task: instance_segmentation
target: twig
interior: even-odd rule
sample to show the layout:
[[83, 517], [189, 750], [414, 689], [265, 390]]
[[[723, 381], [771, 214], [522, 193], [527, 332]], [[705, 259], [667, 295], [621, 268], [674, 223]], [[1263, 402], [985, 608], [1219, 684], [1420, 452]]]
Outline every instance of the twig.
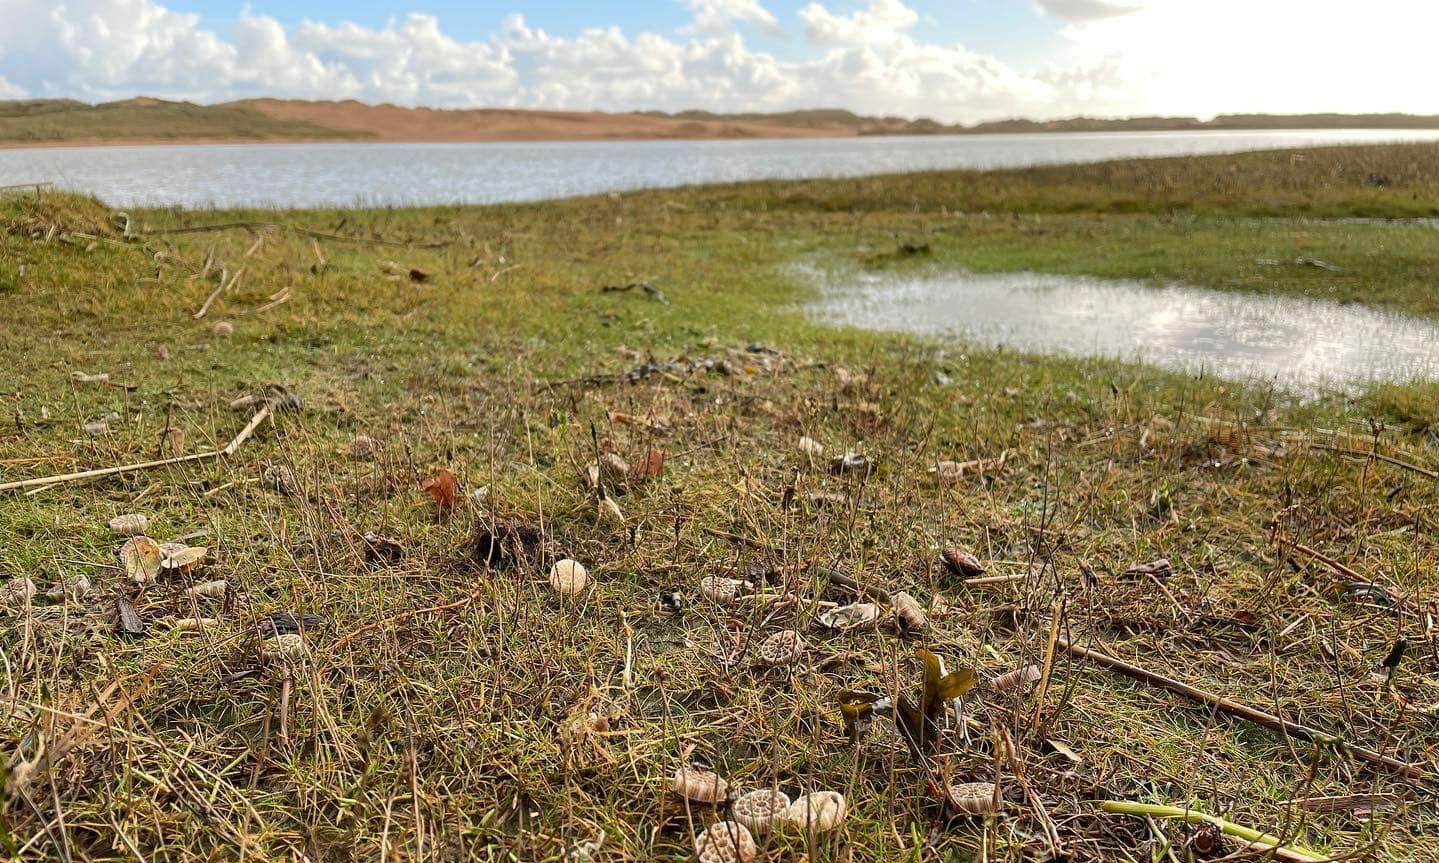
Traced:
[[1322, 863], [1330, 858], [1298, 845], [1286, 844], [1279, 838], [1240, 824], [1187, 807], [1147, 804], [1128, 801], [1109, 800], [1102, 803], [1102, 810], [1107, 813], [1182, 820], [1187, 823], [1208, 823], [1217, 827], [1224, 833], [1244, 840], [1251, 850], [1270, 852], [1277, 859], [1299, 863]]
[[1337, 737], [1274, 715], [1115, 658], [1072, 643], [1068, 638], [1061, 637], [1056, 640], [1056, 645], [1076, 658], [1087, 659], [1131, 678], [1207, 704], [1219, 711], [1242, 718], [1267, 728], [1308, 741], [1339, 747], [1359, 759], [1388, 768], [1410, 778], [1433, 783], [1439, 779], [1423, 768], [1348, 742]]
[[481, 590], [477, 589], [461, 599], [445, 604], [419, 609], [414, 609], [365, 626], [351, 632], [338, 640], [328, 648], [327, 652], [333, 653], [361, 635], [420, 614], [442, 612], [469, 604], [479, 598]]
[[1359, 458], [1371, 458], [1415, 472], [1431, 479], [1439, 480], [1439, 472], [1377, 452], [1360, 450], [1320, 443], [1312, 443], [1313, 448]]
[[271, 415], [272, 406], [266, 403], [252, 418], [236, 437], [223, 449], [139, 463], [15, 481], [0, 484], [0, 492], [60, 484], [171, 465], [232, 456], [253, 433], [260, 423]]
[[214, 300], [225, 290], [228, 279], [228, 269], [222, 268], [217, 287], [208, 295], [198, 310], [194, 313], [193, 318], [198, 319], [203, 318], [208, 311]]

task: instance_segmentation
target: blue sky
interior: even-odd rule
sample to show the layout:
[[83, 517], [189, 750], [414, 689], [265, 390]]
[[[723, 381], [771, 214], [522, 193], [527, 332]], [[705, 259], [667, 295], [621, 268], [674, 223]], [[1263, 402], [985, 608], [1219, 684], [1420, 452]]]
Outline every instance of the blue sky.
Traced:
[[[249, 9], [291, 25], [306, 19], [329, 21], [349, 20], [377, 29], [414, 11], [435, 15], [446, 32], [462, 40], [486, 38], [510, 12], [519, 12], [533, 25], [556, 35], [571, 36], [585, 28], [615, 26], [634, 33], [643, 30], [674, 33], [689, 25], [693, 15], [687, 5], [677, 0], [648, 0], [602, 3], [567, 0], [529, 0], [514, 4], [449, 0], [419, 3], [400, 3], [382, 0], [250, 0]], [[920, 0], [907, 4], [919, 14], [925, 37], [930, 41], [963, 43], [971, 49], [1021, 62], [1037, 60], [1063, 46], [1058, 34], [1062, 21], [1042, 15], [1032, 4], [1013, 0]], [[763, 28], [749, 27], [752, 45], [768, 49], [780, 56], [800, 57], [810, 54], [801, 36], [796, 13], [809, 1], [785, 0], [765, 4], [787, 33], [773, 38]], [[197, 13], [208, 27], [221, 28], [248, 4], [231, 0], [176, 0], [167, 4], [172, 9]], [[853, 12], [865, 4], [851, 0], [827, 4], [835, 12]]]
[[256, 97], [343, 99], [443, 107], [518, 107], [615, 111], [646, 110], [776, 111], [840, 106], [857, 112], [967, 122], [1018, 116], [1037, 118], [1157, 114], [1207, 117], [1220, 112], [1439, 112], [1439, 89], [1432, 86], [1433, 33], [1439, 32], [1439, 4], [1412, 0], [854, 0], [663, 0], [599, 3], [574, 0], [422, 0], [420, 4], [367, 0], [0, 0], [0, 98], [68, 97], [97, 102], [141, 95], [206, 102]]

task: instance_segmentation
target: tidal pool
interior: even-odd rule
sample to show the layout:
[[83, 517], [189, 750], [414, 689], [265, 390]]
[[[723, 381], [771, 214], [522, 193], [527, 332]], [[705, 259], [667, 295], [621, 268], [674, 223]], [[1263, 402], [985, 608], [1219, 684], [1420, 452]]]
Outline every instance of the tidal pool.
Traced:
[[868, 274], [825, 275], [807, 272], [822, 288], [809, 310], [817, 319], [836, 324], [933, 336], [955, 335], [973, 343], [1028, 352], [1134, 360], [1166, 368], [1248, 382], [1270, 382], [1286, 390], [1309, 396], [1327, 390], [1353, 392], [1372, 382], [1439, 379], [1439, 328], [1435, 322], [1351, 304], [1264, 295], [1216, 291], [1180, 285], [1156, 286], [1142, 282], [1024, 272], [992, 274], [954, 272], [917, 277]]

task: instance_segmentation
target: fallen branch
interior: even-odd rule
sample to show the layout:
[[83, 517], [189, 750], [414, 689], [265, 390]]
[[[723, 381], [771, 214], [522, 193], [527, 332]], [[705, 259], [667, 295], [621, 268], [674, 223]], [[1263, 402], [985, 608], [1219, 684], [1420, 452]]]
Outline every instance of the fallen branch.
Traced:
[[251, 419], [247, 425], [223, 449], [139, 463], [15, 481], [0, 484], [0, 492], [30, 488], [38, 486], [49, 486], [166, 466], [232, 456], [264, 420], [271, 415], [273, 405], [265, 404]]
[[1055, 644], [1076, 658], [1087, 659], [1131, 678], [1175, 693], [1206, 704], [1221, 712], [1242, 718], [1275, 731], [1307, 741], [1338, 747], [1361, 760], [1390, 769], [1410, 778], [1432, 783], [1439, 779], [1423, 768], [1364, 747], [1349, 743], [1337, 737], [1291, 721], [1129, 663], [1123, 660], [1074, 644], [1068, 638], [1060, 637]]
[[1432, 479], [1439, 480], [1439, 472], [1377, 452], [1360, 450], [1320, 443], [1315, 443], [1311, 445], [1317, 449], [1365, 459], [1371, 458], [1406, 469]]

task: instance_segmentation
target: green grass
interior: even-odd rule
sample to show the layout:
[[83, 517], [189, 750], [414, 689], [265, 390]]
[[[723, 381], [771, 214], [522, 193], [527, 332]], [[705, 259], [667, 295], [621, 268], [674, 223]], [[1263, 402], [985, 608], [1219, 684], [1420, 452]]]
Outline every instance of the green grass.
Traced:
[[[1039, 171], [713, 187], [502, 207], [290, 212], [131, 212], [133, 238], [122, 238], [99, 204], [48, 193], [1, 198], [0, 270], [15, 286], [0, 293], [0, 481], [155, 458], [167, 427], [182, 429], [187, 453], [226, 443], [249, 417], [228, 403], [268, 382], [291, 386], [305, 407], [268, 423], [231, 458], [7, 495], [0, 507], [0, 569], [48, 587], [86, 573], [99, 594], [83, 603], [45, 601], [3, 620], [0, 741], [29, 757], [37, 734], [53, 749], [72, 727], [87, 734], [0, 809], [25, 858], [123, 859], [278, 858], [552, 860], [604, 832], [599, 860], [682, 860], [713, 815], [667, 796], [668, 778], [684, 758], [709, 763], [741, 788], [841, 789], [853, 806], [844, 833], [817, 848], [783, 835], [768, 850], [774, 860], [1043, 859], [1053, 834], [1073, 860], [1147, 860], [1162, 835], [1184, 860], [1185, 828], [1100, 813], [1098, 799], [1185, 804], [1314, 848], [1394, 860], [1434, 859], [1431, 792], [1090, 666], [1059, 660], [1043, 706], [1031, 692], [969, 699], [970, 738], [947, 734], [931, 766], [965, 782], [994, 776], [996, 738], [1013, 740], [999, 766], [1008, 804], [991, 822], [945, 819], [891, 725], [881, 720], [857, 749], [846, 744], [834, 699], [846, 687], [890, 692], [917, 679], [916, 643], [989, 674], [1041, 660], [1055, 609], [1074, 638], [1153, 669], [1437, 769], [1430, 750], [1439, 671], [1421, 610], [1433, 593], [1435, 482], [1392, 464], [1351, 458], [1317, 444], [1378, 451], [1433, 468], [1434, 388], [1389, 386], [1364, 399], [1299, 403], [1262, 389], [1105, 361], [1044, 358], [815, 325], [795, 310], [811, 289], [788, 275], [794, 261], [833, 260], [852, 267], [918, 267], [891, 254], [902, 240], [931, 243], [926, 265], [1089, 273], [1359, 301], [1430, 316], [1437, 231], [1407, 224], [1252, 223], [1249, 214], [1314, 197], [1333, 215], [1434, 206], [1424, 167], [1407, 193], [1301, 173], [1341, 155], [1323, 152], [1235, 157], [1283, 175], [1229, 188], [1228, 157], [1173, 162], [1178, 180], [1149, 210], [1115, 214], [1116, 177], [1162, 175], [1164, 162], [1076, 168], [1064, 184]], [[696, 597], [700, 577], [740, 573], [761, 560], [784, 578], [771, 592], [843, 602], [814, 572], [828, 564], [913, 593], [931, 611], [933, 633], [917, 642], [889, 630], [834, 636], [814, 629], [811, 606], [752, 602], [717, 610]], [[586, 562], [598, 584], [578, 602], [559, 603], [539, 567], [489, 572], [465, 558], [471, 530], [497, 516], [544, 524], [551, 548]], [[138, 591], [118, 571], [109, 517], [146, 512], [159, 540], [205, 530], [206, 568]], [[258, 663], [257, 617], [286, 608], [325, 616], [294, 683], [282, 738], [278, 676], [228, 677]], [[580, 477], [596, 440], [630, 459], [663, 448], [665, 475], [616, 498], [627, 524], [604, 523]], [[1342, 578], [1287, 547], [1296, 541], [1340, 560], [1408, 602], [1404, 615], [1345, 600]], [[1289, 798], [1359, 792], [1393, 794], [1399, 807], [1370, 821], [1285, 807]], [[755, 668], [746, 646], [783, 626], [802, 629], [810, 649], [791, 673]], [[997, 575], [1033, 575], [992, 587], [965, 587], [935, 564], [939, 546], [966, 545]], [[800, 453], [800, 435], [879, 461], [869, 480], [832, 475]], [[179, 633], [172, 621], [196, 612], [182, 586], [223, 577], [232, 595], [198, 610], [220, 622], [206, 636]], [[442, 519], [418, 482], [445, 466], [477, 497]], [[927, 467], [1003, 454], [1004, 470], [942, 487]], [[723, 365], [628, 383], [602, 378], [673, 356]], [[97, 729], [77, 720], [112, 681], [134, 697]], [[115, 596], [132, 597], [152, 635], [131, 641], [112, 632]], [[1302, 252], [1344, 266], [1342, 274], [1253, 263], [1293, 252], [1297, 232]], [[371, 530], [405, 541], [402, 561], [368, 562], [360, 535]], [[1391, 690], [1370, 675], [1398, 635], [1411, 643]], [[1412, 151], [1370, 147], [1351, 156], [1399, 176]], [[1122, 578], [1124, 568], [1163, 555], [1175, 570], [1163, 583]], [[1040, 745], [1035, 712], [1085, 760], [1075, 766]], [[166, 230], [244, 220], [293, 226], [167, 234]], [[680, 617], [661, 611], [656, 595], [675, 586], [691, 597]], [[671, 303], [600, 287], [637, 281], [658, 285]], [[202, 320], [192, 317], [224, 272], [238, 277]], [[347, 454], [356, 434], [379, 441], [373, 458]], [[959, 200], [993, 187], [988, 217]], [[608, 718], [606, 735], [575, 728], [592, 711]], [[296, 475], [289, 495], [272, 487], [277, 466]], [[72, 380], [75, 372], [109, 372], [113, 386]], [[90, 436], [84, 425], [112, 414], [110, 435]], [[840, 506], [812, 504], [811, 492], [840, 493]], [[659, 431], [625, 417], [662, 417]]]
[[333, 129], [309, 122], [268, 117], [259, 111], [235, 105], [199, 105], [150, 99], [134, 99], [94, 105], [65, 100], [0, 101], [0, 144], [34, 144], [73, 141], [178, 140], [208, 139], [245, 141], [284, 138], [322, 138], [326, 139], [365, 138], [366, 134]]

